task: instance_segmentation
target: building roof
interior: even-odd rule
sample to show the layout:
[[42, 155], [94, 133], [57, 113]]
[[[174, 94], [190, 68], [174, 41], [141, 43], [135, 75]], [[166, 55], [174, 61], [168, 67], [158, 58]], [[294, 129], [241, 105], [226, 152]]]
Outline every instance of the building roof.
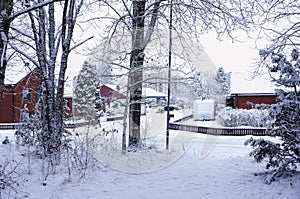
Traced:
[[161, 92], [159, 92], [151, 88], [149, 88], [143, 87], [142, 94], [144, 97], [165, 97], [168, 95]]
[[257, 76], [253, 78], [251, 77], [252, 75], [251, 73], [239, 72], [232, 72], [230, 75], [230, 93], [233, 94], [242, 93], [247, 94], [252, 93], [261, 94], [272, 93], [276, 92], [274, 91], [276, 87], [275, 86], [268, 77], [267, 75], [259, 76]]

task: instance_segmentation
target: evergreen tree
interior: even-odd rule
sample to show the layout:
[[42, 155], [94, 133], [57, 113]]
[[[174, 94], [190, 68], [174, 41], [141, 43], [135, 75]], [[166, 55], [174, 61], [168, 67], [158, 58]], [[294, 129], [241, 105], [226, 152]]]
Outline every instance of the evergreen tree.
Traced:
[[255, 148], [250, 155], [254, 157], [259, 162], [265, 159], [269, 159], [266, 168], [268, 169], [273, 168], [272, 172], [269, 172], [266, 178], [266, 182], [270, 183], [280, 177], [289, 174], [293, 174], [296, 170], [300, 162], [300, 94], [299, 90], [300, 82], [300, 62], [298, 50], [294, 49], [291, 54], [291, 58], [288, 57], [280, 53], [261, 51], [260, 53], [266, 63], [273, 80], [278, 86], [282, 86], [286, 88], [285, 90], [281, 89], [276, 90], [278, 97], [278, 103], [272, 106], [269, 112], [269, 116], [264, 121], [267, 125], [267, 131], [271, 136], [280, 138], [280, 142], [274, 142], [262, 139], [256, 140], [252, 138], [245, 143], [250, 144]]
[[216, 78], [215, 97], [217, 102], [219, 105], [222, 104], [224, 105], [225, 103], [226, 95], [229, 94], [229, 87], [227, 79], [227, 76], [224, 69], [221, 67], [220, 67], [217, 72], [216, 77]]
[[76, 79], [75, 93], [74, 91], [75, 96], [74, 100], [75, 110], [83, 117], [87, 120], [91, 120], [95, 118], [95, 95], [97, 87], [98, 81], [98, 77], [96, 72], [96, 68], [95, 66], [90, 64], [86, 61], [85, 61], [82, 68], [79, 73], [79, 74]]
[[105, 100], [101, 97], [100, 92], [101, 86], [100, 82], [97, 86], [95, 94], [95, 106], [96, 116], [99, 120], [100, 119], [100, 115], [101, 117], [105, 112]]
[[200, 73], [200, 72], [194, 75], [193, 75], [192, 79], [190, 83], [190, 87], [193, 89], [195, 96], [196, 99], [214, 99], [214, 93], [216, 83], [214, 79], [215, 78], [214, 74], [212, 74], [208, 72]]

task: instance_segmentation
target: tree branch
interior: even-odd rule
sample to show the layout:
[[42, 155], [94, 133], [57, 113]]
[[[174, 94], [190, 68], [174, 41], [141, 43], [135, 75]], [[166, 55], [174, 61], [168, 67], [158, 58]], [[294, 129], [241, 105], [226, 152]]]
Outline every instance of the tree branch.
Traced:
[[29, 12], [38, 8], [40, 8], [47, 5], [55, 2], [60, 2], [65, 0], [49, 0], [47, 1], [33, 5], [33, 6], [26, 8], [25, 9], [15, 13], [9, 17], [8, 18], [9, 21], [11, 21], [18, 17], [19, 16]]

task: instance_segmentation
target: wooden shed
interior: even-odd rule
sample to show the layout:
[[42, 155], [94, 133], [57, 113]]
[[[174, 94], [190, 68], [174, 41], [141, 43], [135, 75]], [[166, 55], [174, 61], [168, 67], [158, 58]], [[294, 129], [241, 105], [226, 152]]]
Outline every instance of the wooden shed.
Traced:
[[103, 84], [100, 89], [100, 94], [102, 98], [105, 98], [105, 102], [108, 103], [108, 104], [117, 99], [126, 99], [126, 96], [122, 94], [119, 90], [117, 85], [107, 84]]

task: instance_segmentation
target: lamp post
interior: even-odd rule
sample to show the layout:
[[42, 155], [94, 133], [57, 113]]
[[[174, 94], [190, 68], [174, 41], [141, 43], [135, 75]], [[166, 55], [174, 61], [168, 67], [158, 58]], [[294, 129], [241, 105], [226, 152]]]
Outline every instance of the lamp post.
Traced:
[[172, 4], [172, 0], [170, 0], [170, 12], [169, 29], [169, 50], [168, 59], [169, 57], [168, 64], [168, 83], [167, 100], [167, 123], [166, 140], [166, 148], [168, 151], [169, 147], [169, 138], [170, 120], [170, 89], [171, 73], [171, 68], [172, 44], [172, 9], [173, 5]]

